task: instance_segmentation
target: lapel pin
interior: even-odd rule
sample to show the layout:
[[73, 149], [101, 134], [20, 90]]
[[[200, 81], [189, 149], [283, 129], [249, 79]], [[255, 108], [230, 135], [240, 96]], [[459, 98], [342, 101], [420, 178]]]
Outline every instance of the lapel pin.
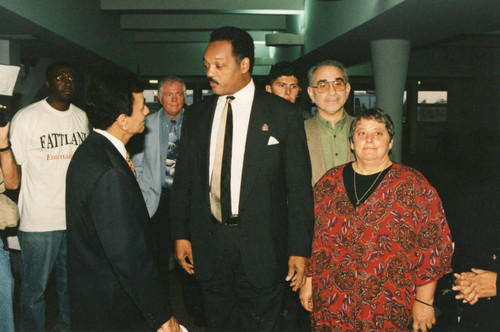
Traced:
[[268, 131], [269, 130], [269, 126], [267, 124], [263, 124], [261, 130], [264, 131]]

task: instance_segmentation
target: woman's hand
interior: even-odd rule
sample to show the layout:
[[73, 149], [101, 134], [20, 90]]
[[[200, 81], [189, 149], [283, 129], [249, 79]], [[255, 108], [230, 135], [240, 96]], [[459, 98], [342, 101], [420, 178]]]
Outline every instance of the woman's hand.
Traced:
[[413, 331], [418, 332], [420, 328], [421, 332], [427, 332], [436, 322], [434, 308], [430, 305], [423, 304], [417, 301], [415, 301], [413, 305], [412, 313], [413, 317]]
[[436, 287], [438, 281], [434, 281], [425, 285], [416, 287], [416, 297], [419, 301], [415, 300], [413, 304], [412, 313], [413, 319], [413, 323], [412, 327], [414, 332], [418, 332], [420, 328], [421, 332], [427, 332], [436, 323], [434, 307], [433, 308], [434, 294]]
[[312, 277], [307, 277], [305, 283], [300, 290], [299, 297], [302, 305], [307, 311], [312, 312], [313, 308], [312, 295]]

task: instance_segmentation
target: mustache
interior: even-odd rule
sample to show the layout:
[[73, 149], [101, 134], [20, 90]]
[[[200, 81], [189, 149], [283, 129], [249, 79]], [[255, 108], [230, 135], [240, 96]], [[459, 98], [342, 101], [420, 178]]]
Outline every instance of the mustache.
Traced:
[[214, 84], [219, 84], [219, 82], [210, 77], [207, 79], [211, 82], [216, 83]]

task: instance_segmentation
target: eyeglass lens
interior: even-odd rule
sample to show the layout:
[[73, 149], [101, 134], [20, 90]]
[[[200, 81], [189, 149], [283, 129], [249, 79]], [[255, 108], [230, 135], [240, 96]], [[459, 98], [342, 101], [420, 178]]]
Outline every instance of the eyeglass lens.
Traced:
[[60, 82], [67, 83], [72, 83], [74, 80], [74, 78], [70, 76], [67, 76], [62, 74], [57, 76], [56, 75], [56, 80]]
[[325, 93], [329, 91], [330, 87], [330, 85], [337, 91], [344, 91], [346, 86], [346, 84], [343, 80], [337, 79], [339, 80], [331, 81], [324, 81], [318, 82], [317, 86], [316, 87], [319, 93]]

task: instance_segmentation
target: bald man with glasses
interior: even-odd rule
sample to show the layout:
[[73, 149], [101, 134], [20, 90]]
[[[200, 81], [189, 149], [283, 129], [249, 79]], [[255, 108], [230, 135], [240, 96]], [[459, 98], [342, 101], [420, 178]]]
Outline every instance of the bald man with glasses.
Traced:
[[307, 91], [311, 99], [317, 106], [317, 114], [304, 122], [310, 156], [312, 169], [312, 186], [323, 176], [326, 171], [335, 166], [343, 164], [354, 160], [354, 156], [350, 148], [348, 137], [350, 125], [353, 119], [345, 110], [344, 106], [348, 98], [351, 89], [346, 71], [341, 63], [331, 60], [326, 60], [312, 67], [308, 72], [309, 86]]

